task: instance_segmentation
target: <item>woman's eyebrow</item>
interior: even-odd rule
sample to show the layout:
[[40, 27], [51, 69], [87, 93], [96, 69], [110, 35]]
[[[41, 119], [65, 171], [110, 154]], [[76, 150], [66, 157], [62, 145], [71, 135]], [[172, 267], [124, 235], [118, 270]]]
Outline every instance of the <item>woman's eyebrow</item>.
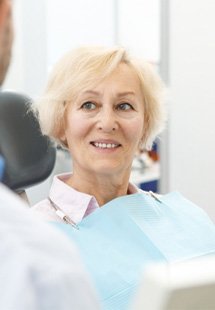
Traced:
[[126, 91], [124, 92], [120, 92], [117, 94], [120, 98], [121, 97], [129, 95], [135, 96], [135, 92], [131, 91]]
[[[123, 92], [119, 92], [116, 94], [120, 96], [131, 95], [135, 95], [135, 92], [133, 91], [127, 91]], [[83, 94], [88, 94], [99, 95], [100, 93], [100, 92], [92, 90], [87, 90], [82, 93]]]
[[100, 95], [100, 93], [96, 91], [92, 90], [87, 90], [82, 93], [84, 96], [85, 94], [88, 95], [88, 94], [93, 95]]

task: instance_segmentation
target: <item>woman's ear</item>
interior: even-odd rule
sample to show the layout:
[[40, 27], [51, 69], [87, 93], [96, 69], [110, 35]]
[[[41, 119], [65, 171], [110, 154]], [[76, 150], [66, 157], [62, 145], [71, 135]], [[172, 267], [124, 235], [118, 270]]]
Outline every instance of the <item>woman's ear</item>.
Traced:
[[4, 24], [6, 14], [5, 13], [6, 9], [5, 11], [5, 1], [3, 0], [1, 1], [0, 2], [0, 32], [2, 28], [2, 27]]
[[1, 33], [2, 29], [6, 23], [6, 22], [8, 18], [9, 16], [10, 18], [11, 13], [11, 9], [12, 9], [11, 5], [11, 1], [5, 0], [1, 0], [0, 3], [0, 31]]
[[139, 142], [138, 147], [139, 152], [142, 153], [145, 149], [145, 138], [146, 140], [145, 134], [143, 134]]
[[60, 132], [59, 137], [60, 140], [65, 141], [66, 141], [66, 136], [65, 131], [62, 130], [62, 132]]
[[64, 131], [63, 133], [58, 135], [57, 138], [59, 142], [60, 140], [60, 142], [64, 147], [68, 147], [68, 145], [66, 135]]
[[63, 120], [59, 130], [57, 134], [57, 138], [61, 141], [62, 141], [63, 144], [67, 145], [66, 131], [65, 120]]
[[67, 112], [66, 101], [64, 101], [64, 105], [65, 107], [62, 118], [61, 117], [60, 125], [58, 130], [58, 134], [57, 135], [59, 140], [67, 147], [68, 147], [67, 138], [67, 133], [66, 135], [67, 129]]
[[60, 132], [59, 132], [57, 136], [58, 140], [62, 142], [63, 144], [67, 145], [67, 140], [65, 130], [63, 130], [63, 127]]

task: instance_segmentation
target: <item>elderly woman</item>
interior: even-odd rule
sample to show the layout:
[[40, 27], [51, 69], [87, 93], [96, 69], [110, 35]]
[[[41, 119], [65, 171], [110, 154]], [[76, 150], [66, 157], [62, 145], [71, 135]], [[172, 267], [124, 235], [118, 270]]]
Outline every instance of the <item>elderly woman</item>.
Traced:
[[[72, 225], [55, 224], [75, 240], [93, 280], [105, 309], [125, 310], [130, 302], [141, 273], [143, 265], [152, 260], [179, 261], [215, 252], [215, 228], [204, 213], [177, 193], [159, 197], [145, 193], [129, 182], [133, 158], [140, 149], [150, 149], [155, 138], [163, 127], [165, 119], [165, 108], [163, 100], [164, 88], [160, 79], [149, 64], [137, 61], [122, 48], [80, 48], [63, 57], [55, 67], [44, 95], [38, 103], [37, 110], [42, 132], [60, 143], [69, 150], [73, 163], [72, 172], [55, 176], [48, 198], [35, 205], [32, 209], [39, 212], [48, 220], [56, 222], [65, 221]], [[75, 227], [79, 226], [79, 231], [70, 227]]]
[[135, 193], [139, 191], [137, 187], [129, 182], [133, 158], [139, 149], [150, 149], [155, 138], [160, 132], [164, 125], [165, 111], [163, 100], [164, 87], [159, 77], [149, 64], [133, 58], [122, 48], [118, 47], [111, 48], [85, 47], [70, 52], [57, 63], [50, 78], [45, 94], [37, 104], [38, 115], [42, 132], [54, 139], [69, 150], [72, 158], [73, 166], [72, 172], [55, 176], [50, 192], [49, 198], [37, 204], [33, 209], [43, 213], [47, 220], [61, 221], [62, 213], [56, 214], [56, 208], [61, 210], [66, 216], [67, 220], [78, 223], [86, 216], [106, 203], [117, 197]]

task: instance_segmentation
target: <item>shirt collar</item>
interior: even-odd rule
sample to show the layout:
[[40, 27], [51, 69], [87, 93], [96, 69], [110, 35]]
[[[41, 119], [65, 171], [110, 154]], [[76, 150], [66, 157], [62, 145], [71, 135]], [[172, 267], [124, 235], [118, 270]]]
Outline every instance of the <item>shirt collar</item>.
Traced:
[[67, 179], [71, 176], [71, 173], [65, 173], [63, 174], [57, 175], [54, 177], [52, 185], [50, 191], [50, 197], [55, 204], [76, 223], [80, 222], [84, 217], [99, 207], [96, 199], [92, 196], [78, 191], [71, 187], [65, 183]]
[[[53, 202], [66, 214], [76, 223], [79, 223], [83, 218], [91, 213], [99, 207], [95, 197], [91, 195], [84, 193], [78, 191], [66, 184], [66, 180], [71, 176], [71, 173], [65, 173], [58, 175], [54, 176], [53, 182], [50, 191], [50, 197]], [[133, 194], [138, 192], [138, 188], [133, 184], [129, 182], [128, 190], [128, 194]]]

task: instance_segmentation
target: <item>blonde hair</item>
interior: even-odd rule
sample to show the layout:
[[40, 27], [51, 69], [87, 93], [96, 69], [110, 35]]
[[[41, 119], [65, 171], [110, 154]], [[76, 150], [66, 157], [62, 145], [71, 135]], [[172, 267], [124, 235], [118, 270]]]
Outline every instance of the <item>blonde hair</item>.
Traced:
[[124, 63], [131, 67], [136, 73], [139, 78], [144, 100], [144, 130], [142, 144], [142, 148], [150, 149], [155, 138], [163, 129], [166, 117], [164, 101], [164, 92], [165, 88], [161, 80], [156, 72], [148, 62], [140, 61], [129, 55], [127, 51], [121, 47], [114, 47], [110, 48], [100, 47], [81, 47], [70, 52], [60, 59], [55, 66], [49, 79], [47, 87], [43, 95], [35, 104], [34, 108], [36, 109], [42, 133], [53, 138], [65, 146], [65, 143], [60, 138], [63, 132], [64, 117], [66, 109], [69, 103], [73, 102], [79, 93], [85, 89], [97, 85], [103, 79], [112, 73], [118, 67], [120, 63]]

